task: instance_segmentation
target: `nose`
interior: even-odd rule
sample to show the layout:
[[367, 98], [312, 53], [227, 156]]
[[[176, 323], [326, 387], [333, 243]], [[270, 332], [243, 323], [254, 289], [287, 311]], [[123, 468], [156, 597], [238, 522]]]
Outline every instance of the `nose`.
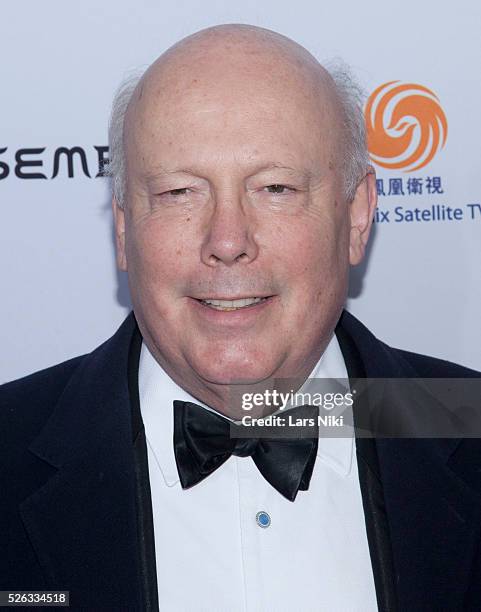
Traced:
[[208, 222], [202, 247], [201, 258], [204, 263], [212, 267], [222, 264], [230, 266], [236, 263], [248, 263], [254, 260], [258, 254], [258, 246], [254, 238], [254, 223], [243, 205], [241, 196], [234, 196], [230, 194], [216, 197], [212, 213]]

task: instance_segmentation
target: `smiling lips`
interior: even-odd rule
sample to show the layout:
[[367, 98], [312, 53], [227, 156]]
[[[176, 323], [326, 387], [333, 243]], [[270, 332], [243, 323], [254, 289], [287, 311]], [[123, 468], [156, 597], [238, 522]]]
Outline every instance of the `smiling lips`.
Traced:
[[216, 310], [227, 311], [233, 311], [249, 307], [256, 304], [260, 303], [268, 299], [267, 297], [247, 297], [245, 298], [230, 300], [206, 299], [198, 300], [203, 304], [207, 306]]

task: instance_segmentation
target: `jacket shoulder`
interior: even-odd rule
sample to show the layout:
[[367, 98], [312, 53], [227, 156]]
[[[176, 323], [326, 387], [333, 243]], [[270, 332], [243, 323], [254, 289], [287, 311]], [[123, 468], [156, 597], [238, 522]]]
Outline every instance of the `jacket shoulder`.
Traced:
[[367, 376], [374, 378], [418, 377], [423, 378], [481, 378], [481, 372], [469, 368], [449, 361], [397, 348], [392, 347], [378, 339], [368, 328], [349, 312], [344, 310], [339, 321], [338, 328], [344, 332], [358, 351], [367, 370]]
[[477, 371], [456, 363], [441, 359], [400, 349], [390, 348], [390, 350], [394, 351], [414, 369], [420, 378], [481, 378], [481, 372]]
[[50, 415], [74, 372], [86, 356], [79, 356], [13, 381], [0, 385], [0, 430], [7, 433], [10, 439], [6, 442], [12, 442], [12, 436], [16, 439], [17, 445], [21, 439], [26, 440], [32, 439], [39, 431]]
[[112, 336], [91, 352], [71, 359], [0, 386], [0, 430], [6, 443], [3, 448], [8, 447], [13, 452], [17, 452], [22, 447], [28, 446], [40, 431], [53, 412], [70, 383], [79, 375], [83, 376], [79, 392], [85, 387], [89, 387], [95, 378], [97, 385], [104, 375], [111, 375], [128, 350], [136, 325], [135, 318], [132, 311]]

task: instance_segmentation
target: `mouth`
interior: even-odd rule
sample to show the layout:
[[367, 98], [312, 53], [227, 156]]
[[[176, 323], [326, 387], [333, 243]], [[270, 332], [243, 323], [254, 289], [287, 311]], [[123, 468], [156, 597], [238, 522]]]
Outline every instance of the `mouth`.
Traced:
[[251, 308], [256, 306], [271, 299], [274, 296], [268, 296], [264, 297], [247, 297], [229, 300], [209, 298], [201, 299], [196, 299], [199, 303], [209, 308], [220, 311], [229, 312]]

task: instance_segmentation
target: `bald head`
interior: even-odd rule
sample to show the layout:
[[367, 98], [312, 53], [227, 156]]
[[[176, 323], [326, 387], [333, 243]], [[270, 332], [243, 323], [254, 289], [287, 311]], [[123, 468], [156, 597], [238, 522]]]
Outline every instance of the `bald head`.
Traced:
[[315, 90], [321, 95], [328, 91], [335, 92], [335, 86], [329, 74], [305, 48], [285, 36], [266, 29], [248, 25], [233, 24], [216, 26], [203, 30], [185, 38], [174, 45], [159, 57], [144, 74], [141, 84], [147, 88], [149, 84], [160, 83], [164, 78], [166, 86], [171, 79], [176, 83], [179, 77], [188, 78], [193, 75], [222, 79], [229, 77], [234, 80], [254, 78], [260, 76], [267, 80], [281, 78], [285, 78], [292, 82], [294, 76], [307, 90]]
[[140, 145], [146, 131], [161, 129], [159, 119], [171, 121], [171, 111], [182, 109], [186, 112], [216, 112], [222, 104], [234, 110], [241, 102], [245, 108], [266, 105], [266, 114], [272, 116], [280, 130], [285, 112], [281, 107], [280, 116], [274, 117], [273, 101], [296, 108], [298, 114], [311, 122], [313, 134], [329, 149], [330, 164], [335, 167], [344, 185], [347, 199], [351, 200], [358, 182], [365, 172], [368, 165], [363, 122], [359, 101], [359, 91], [345, 70], [335, 72], [332, 76], [305, 48], [284, 36], [266, 29], [248, 25], [231, 24], [212, 27], [196, 33], [178, 42], [161, 55], [142, 76], [127, 81], [119, 91], [114, 105], [110, 134], [111, 163], [110, 172], [114, 179], [114, 192], [120, 205], [124, 204], [127, 169], [126, 164], [126, 149]]

